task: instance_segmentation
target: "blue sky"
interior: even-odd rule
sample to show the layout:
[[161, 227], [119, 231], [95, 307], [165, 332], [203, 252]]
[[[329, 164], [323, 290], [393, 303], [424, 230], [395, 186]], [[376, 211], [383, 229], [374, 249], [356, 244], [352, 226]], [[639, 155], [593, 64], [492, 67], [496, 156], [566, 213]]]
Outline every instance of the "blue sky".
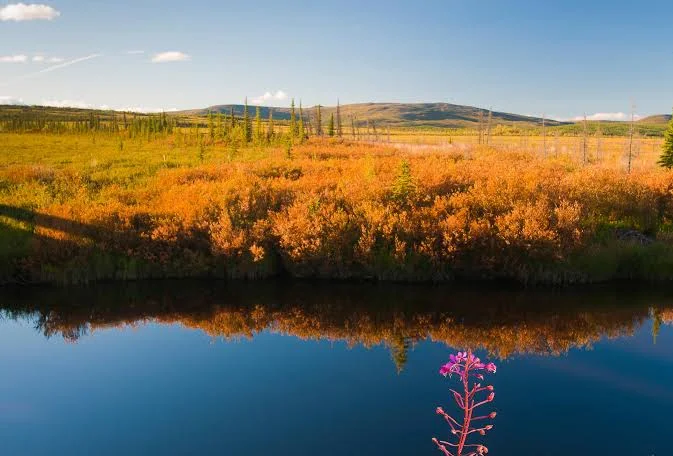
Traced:
[[[550, 2], [537, 0], [463, 0], [389, 1], [197, 0], [190, 2], [171, 0], [96, 1], [49, 0], [30, 6], [0, 0], [0, 100], [126, 108], [182, 109], [257, 99], [268, 92], [265, 105], [288, 105], [290, 97], [301, 98], [305, 105], [362, 102], [427, 102], [442, 101], [486, 107], [504, 111], [568, 118], [585, 114], [629, 112], [633, 102], [639, 115], [670, 112], [673, 105], [673, 2], [661, 0], [639, 3], [629, 0], [606, 0]], [[152, 59], [165, 52], [161, 60], [173, 60], [153, 64]]]

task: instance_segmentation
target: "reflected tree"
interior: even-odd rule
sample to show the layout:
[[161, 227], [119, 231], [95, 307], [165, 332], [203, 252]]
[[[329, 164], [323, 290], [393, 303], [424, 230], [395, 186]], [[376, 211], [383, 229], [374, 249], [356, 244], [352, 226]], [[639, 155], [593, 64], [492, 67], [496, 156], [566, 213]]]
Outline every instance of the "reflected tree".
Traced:
[[408, 338], [403, 337], [399, 335], [390, 345], [391, 357], [395, 365], [398, 374], [400, 374], [404, 369], [408, 360], [408, 352], [412, 345], [412, 341]]

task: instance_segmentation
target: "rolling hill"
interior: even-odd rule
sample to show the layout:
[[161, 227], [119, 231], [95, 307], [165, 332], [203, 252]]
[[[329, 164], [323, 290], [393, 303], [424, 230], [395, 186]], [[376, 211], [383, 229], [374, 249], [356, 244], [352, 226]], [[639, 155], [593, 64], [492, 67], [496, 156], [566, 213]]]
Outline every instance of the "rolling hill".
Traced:
[[[480, 113], [486, 122], [489, 111], [481, 108], [445, 103], [362, 103], [341, 105], [341, 112], [345, 123], [349, 123], [352, 116], [360, 124], [367, 121], [374, 122], [379, 126], [402, 127], [432, 127], [457, 128], [478, 125]], [[494, 111], [492, 120], [493, 124], [513, 124], [542, 125], [542, 119], [534, 117]], [[228, 113], [233, 109], [236, 116], [243, 115], [244, 105], [212, 105], [207, 108], [182, 111], [173, 114], [192, 115], [202, 116], [210, 113]], [[277, 108], [261, 107], [261, 117], [268, 118], [269, 110], [273, 108], [274, 118], [282, 120], [290, 119], [290, 108]], [[335, 105], [321, 107], [324, 123], [336, 109]], [[304, 108], [304, 112], [314, 118], [316, 107]], [[548, 119], [546, 124], [551, 126], [560, 125], [564, 123]], [[252, 116], [257, 107], [249, 107]]]
[[649, 116], [639, 120], [638, 123], [645, 124], [657, 124], [655, 125], [665, 124], [669, 123], [673, 117], [672, 115], [652, 115], [654, 116]]
[[[348, 127], [352, 117], [360, 127], [368, 121], [374, 123], [379, 127], [428, 128], [453, 128], [476, 127], [481, 114], [485, 123], [488, 116], [488, 110], [475, 107], [443, 103], [362, 103], [356, 104], [341, 105], [341, 109], [344, 126]], [[107, 121], [120, 114], [113, 111], [21, 105], [0, 105], [0, 117], [6, 118], [18, 115], [34, 116], [51, 120], [87, 120], [92, 113]], [[494, 111], [492, 124], [522, 127], [539, 127], [543, 123], [541, 118]], [[244, 106], [239, 104], [226, 104], [197, 109], [165, 113], [170, 116], [191, 117], [205, 117], [209, 112], [228, 114], [233, 109], [236, 116], [243, 116]], [[671, 119], [671, 115], [662, 114], [646, 117], [637, 122], [639, 133], [649, 136], [661, 136]], [[623, 135], [628, 134], [628, 122], [608, 121], [592, 121], [589, 126], [592, 131], [599, 126], [605, 134]], [[570, 134], [580, 134], [583, 128], [581, 122], [563, 122], [546, 119], [546, 125]], [[260, 107], [262, 119], [267, 119], [271, 109], [276, 120], [290, 120], [290, 109], [286, 107]], [[335, 113], [336, 107], [321, 107], [323, 123], [326, 125], [331, 114]], [[315, 120], [316, 107], [304, 108], [305, 116]], [[256, 106], [250, 106], [250, 114], [254, 117]], [[143, 116], [149, 114], [134, 114], [134, 116]]]

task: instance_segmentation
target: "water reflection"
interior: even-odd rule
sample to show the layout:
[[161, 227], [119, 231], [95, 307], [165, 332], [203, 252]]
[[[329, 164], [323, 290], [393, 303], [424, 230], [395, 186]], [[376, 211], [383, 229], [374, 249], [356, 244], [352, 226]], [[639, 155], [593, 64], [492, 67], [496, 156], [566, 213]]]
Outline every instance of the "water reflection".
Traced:
[[613, 338], [632, 335], [648, 318], [654, 318], [653, 337], [655, 343], [660, 325], [673, 322], [673, 298], [649, 289], [646, 294], [611, 288], [564, 292], [505, 290], [470, 290], [451, 287], [436, 287], [316, 284], [248, 283], [159, 282], [120, 285], [116, 284], [66, 290], [50, 289], [21, 289], [5, 291], [0, 304], [4, 318], [32, 320], [36, 330], [48, 337], [60, 336], [72, 343], [103, 329], [152, 323], [173, 324], [202, 331], [213, 337], [226, 339], [251, 338], [264, 331], [311, 340], [345, 341], [349, 344], [367, 346], [386, 345], [399, 371], [405, 366], [408, 351], [418, 342], [427, 339], [454, 347], [469, 347], [488, 351], [493, 357], [506, 358], [516, 354], [539, 354], [558, 355], [576, 347], [587, 347], [604, 337]]

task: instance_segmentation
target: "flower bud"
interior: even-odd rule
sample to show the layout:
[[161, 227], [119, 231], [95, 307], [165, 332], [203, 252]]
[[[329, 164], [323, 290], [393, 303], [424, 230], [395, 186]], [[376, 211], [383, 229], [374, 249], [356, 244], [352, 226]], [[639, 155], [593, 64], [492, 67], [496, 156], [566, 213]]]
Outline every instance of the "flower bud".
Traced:
[[492, 419], [494, 419], [497, 415], [498, 414], [494, 411], [495, 412], [492, 412], [489, 414], [489, 418]]
[[488, 397], [487, 400], [489, 401], [493, 401], [495, 396], [496, 395], [492, 392], [491, 392]]

